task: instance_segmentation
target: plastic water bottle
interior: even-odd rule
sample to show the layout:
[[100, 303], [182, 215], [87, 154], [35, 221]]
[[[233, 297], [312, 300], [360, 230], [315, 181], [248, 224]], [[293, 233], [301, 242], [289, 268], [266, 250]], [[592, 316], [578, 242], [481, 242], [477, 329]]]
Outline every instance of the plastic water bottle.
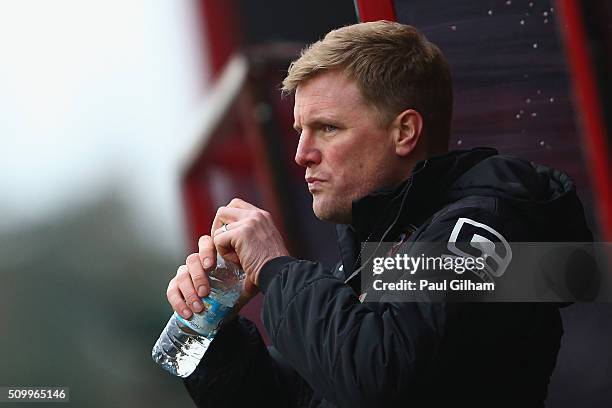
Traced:
[[216, 334], [223, 321], [233, 313], [237, 313], [236, 307], [243, 289], [243, 282], [246, 275], [238, 266], [225, 260], [218, 254], [216, 268], [208, 274], [211, 289], [210, 294], [202, 299], [204, 306], [204, 311], [193, 315], [187, 320], [175, 312], [171, 317], [152, 350], [152, 359], [164, 369], [174, 375], [181, 377], [187, 377], [194, 371]]

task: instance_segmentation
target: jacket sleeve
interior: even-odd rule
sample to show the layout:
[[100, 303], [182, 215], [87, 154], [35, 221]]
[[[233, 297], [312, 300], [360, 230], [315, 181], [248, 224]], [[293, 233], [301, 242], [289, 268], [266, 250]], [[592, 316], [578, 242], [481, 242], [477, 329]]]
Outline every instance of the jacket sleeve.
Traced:
[[196, 369], [191, 375], [183, 380], [186, 387], [197, 407], [236, 407], [256, 406], [285, 407], [296, 406], [298, 398], [307, 397], [310, 390], [281, 365], [274, 353], [270, 353], [263, 341], [255, 325], [247, 319], [240, 316], [221, 328]]
[[[443, 327], [449, 316], [446, 303], [410, 303], [406, 302], [388, 303], [360, 303], [354, 291], [320, 264], [288, 257], [279, 257], [268, 262], [260, 271], [259, 286], [265, 294], [262, 312], [263, 321], [273, 344], [318, 394], [339, 406], [393, 406], [411, 400], [410, 394], [414, 393], [435, 359], [443, 334]], [[491, 214], [477, 208], [463, 209], [442, 215], [424, 229], [419, 240], [426, 242], [447, 241], [458, 218], [468, 216], [475, 220], [491, 219]]]

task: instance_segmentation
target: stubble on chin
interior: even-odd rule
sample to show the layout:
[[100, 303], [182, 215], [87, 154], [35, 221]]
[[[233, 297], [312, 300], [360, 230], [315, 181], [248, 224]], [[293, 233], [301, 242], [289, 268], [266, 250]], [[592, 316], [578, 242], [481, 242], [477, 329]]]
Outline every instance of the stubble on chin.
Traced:
[[313, 206], [312, 204], [313, 211], [316, 217], [321, 220], [331, 222], [338, 224], [350, 224], [352, 219], [352, 202], [348, 204], [340, 202], [322, 202], [313, 197]]

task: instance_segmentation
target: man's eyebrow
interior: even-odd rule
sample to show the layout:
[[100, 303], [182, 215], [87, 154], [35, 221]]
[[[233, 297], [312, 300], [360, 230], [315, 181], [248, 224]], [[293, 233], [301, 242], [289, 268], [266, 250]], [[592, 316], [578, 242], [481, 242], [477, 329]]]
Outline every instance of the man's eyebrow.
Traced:
[[[305, 121], [305, 126], [309, 126], [311, 127], [320, 125], [325, 124], [336, 124], [340, 122], [337, 118], [331, 115], [321, 114], [323, 115], [312, 116], [309, 120]], [[295, 122], [294, 125], [294, 129], [301, 130], [301, 126], [300, 128]]]
[[[312, 116], [309, 120], [305, 121], [305, 126], [312, 127], [319, 126], [325, 124], [339, 124], [340, 122], [335, 116], [327, 114], [318, 114]], [[302, 127], [297, 124], [297, 122], [293, 122], [293, 128], [296, 132], [301, 133]]]

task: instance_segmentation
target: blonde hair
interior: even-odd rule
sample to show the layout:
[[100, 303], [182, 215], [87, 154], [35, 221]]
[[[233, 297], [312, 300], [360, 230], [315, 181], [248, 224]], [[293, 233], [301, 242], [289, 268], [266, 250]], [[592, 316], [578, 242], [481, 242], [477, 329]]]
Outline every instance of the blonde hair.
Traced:
[[428, 40], [414, 27], [394, 22], [378, 21], [346, 26], [329, 32], [323, 39], [314, 43], [302, 50], [300, 57], [290, 64], [287, 75], [282, 84], [283, 95], [294, 93], [299, 85], [326, 71], [341, 70], [356, 82], [366, 102], [375, 107], [381, 115], [381, 124], [387, 125], [403, 110], [411, 108], [417, 110], [423, 117], [427, 133], [433, 128], [435, 133], [446, 140], [438, 140], [447, 146], [452, 112], [452, 83], [448, 63], [439, 48]]

